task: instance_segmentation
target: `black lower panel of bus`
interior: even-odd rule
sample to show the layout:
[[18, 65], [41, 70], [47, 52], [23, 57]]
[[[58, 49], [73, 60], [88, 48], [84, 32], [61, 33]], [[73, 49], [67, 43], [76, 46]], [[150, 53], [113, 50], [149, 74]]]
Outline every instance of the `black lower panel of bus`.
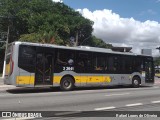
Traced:
[[36, 60], [36, 68], [35, 81], [35, 85], [51, 85], [53, 84], [52, 79], [53, 81], [52, 66], [53, 61], [52, 63], [52, 61], [53, 59], [51, 54], [43, 53], [37, 53]]

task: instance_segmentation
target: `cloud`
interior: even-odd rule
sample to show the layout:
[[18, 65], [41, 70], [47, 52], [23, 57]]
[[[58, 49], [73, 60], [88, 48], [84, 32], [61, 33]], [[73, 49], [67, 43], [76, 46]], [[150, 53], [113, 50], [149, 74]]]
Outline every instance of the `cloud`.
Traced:
[[62, 0], [51, 0], [54, 2], [58, 2], [62, 3], [64, 1]]
[[159, 3], [160, 1], [160, 0], [157, 0], [156, 3]]
[[148, 9], [147, 12], [152, 15], [156, 15], [157, 14], [154, 10], [150, 9]]
[[157, 15], [157, 12], [153, 11], [155, 10], [149, 9], [145, 11], [142, 11], [139, 15], [143, 16], [144, 15]]
[[87, 8], [83, 9], [79, 9], [76, 11], [78, 11], [85, 17], [93, 21], [94, 21], [93, 29], [94, 27], [93, 35], [97, 36], [97, 37], [102, 39], [107, 43], [111, 43], [115, 46], [126, 46], [133, 47], [133, 52], [140, 53], [141, 49], [151, 49], [153, 50], [153, 54], [154, 56], [159, 54], [157, 50], [155, 48], [160, 45], [160, 23], [153, 21], [148, 20], [144, 22], [142, 22], [138, 21], [133, 18], [124, 18], [120, 17], [120, 15], [115, 13], [110, 10], [105, 9], [103, 10], [98, 10], [91, 12]]

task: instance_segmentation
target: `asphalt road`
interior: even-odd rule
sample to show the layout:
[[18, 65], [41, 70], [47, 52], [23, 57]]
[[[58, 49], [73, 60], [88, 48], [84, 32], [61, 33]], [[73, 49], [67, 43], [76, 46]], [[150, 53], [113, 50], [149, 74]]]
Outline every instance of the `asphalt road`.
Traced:
[[[85, 87], [82, 91], [82, 89], [78, 89], [74, 91], [68, 92], [62, 92], [57, 89], [53, 90], [49, 89], [39, 89], [34, 90], [30, 89], [24, 89], [8, 90], [5, 92], [0, 94], [0, 110], [11, 111], [28, 111], [32, 110], [37, 111], [79, 111], [108, 110], [108, 109], [113, 110], [146, 110], [160, 110], [160, 89], [159, 85], [154, 87], [132, 88], [124, 88], [96, 89], [89, 89], [85, 90]], [[138, 104], [137, 107], [129, 107], [133, 105], [131, 104]]]
[[[101, 111], [160, 111], [160, 84], [155, 84], [154, 86], [150, 87], [131, 88], [129, 87], [117, 87], [89, 88], [77, 88], [76, 90], [67, 92], [63, 92], [61, 91], [57, 88], [52, 89], [46, 88], [37, 89], [33, 89], [15, 88], [4, 91], [0, 91], [0, 111], [65, 111], [63, 112], [58, 113], [59, 116], [64, 114], [65, 115], [67, 110], [68, 111], [74, 112], [70, 114], [78, 113], [82, 111], [94, 111], [92, 112]], [[89, 116], [92, 117], [91, 113]], [[69, 114], [71, 113], [66, 113]], [[81, 118], [76, 118], [79, 119]]]

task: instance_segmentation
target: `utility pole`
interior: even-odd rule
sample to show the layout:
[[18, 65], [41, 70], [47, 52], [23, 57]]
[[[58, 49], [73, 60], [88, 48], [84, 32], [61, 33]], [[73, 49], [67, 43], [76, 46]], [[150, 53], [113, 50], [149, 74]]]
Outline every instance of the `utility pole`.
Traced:
[[11, 25], [8, 25], [7, 38], [6, 42], [5, 55], [3, 67], [3, 73], [2, 78], [4, 78], [6, 69], [6, 58], [8, 46], [9, 38], [10, 26]]
[[3, 73], [2, 77], [3, 79], [5, 75], [6, 65], [6, 59], [8, 46], [9, 41], [10, 27], [10, 21], [11, 19], [11, 22], [13, 17], [0, 16], [0, 18], [4, 19], [2, 18], [4, 18], [8, 20], [8, 24], [7, 33], [7, 38], [5, 44], [6, 42], [5, 53], [4, 61], [3, 68]]
[[78, 35], [78, 30], [76, 33], [76, 37], [74, 46], [78, 46], [78, 38], [79, 40]]

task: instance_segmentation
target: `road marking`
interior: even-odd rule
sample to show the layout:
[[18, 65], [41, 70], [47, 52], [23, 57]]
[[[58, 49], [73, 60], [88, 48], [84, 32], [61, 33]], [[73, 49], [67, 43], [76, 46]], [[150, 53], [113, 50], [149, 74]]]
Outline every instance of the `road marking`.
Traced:
[[109, 107], [97, 108], [93, 109], [97, 111], [103, 110], [114, 109], [117, 107], [111, 106]]
[[135, 106], [144, 105], [141, 103], [136, 103], [132, 104], [128, 104], [124, 106], [128, 106], [127, 107]]
[[23, 118], [17, 118], [19, 117], [16, 118], [15, 116], [15, 118], [3, 119], [0, 120], [30, 120], [36, 118], [34, 117], [23, 117], [25, 118], [21, 117]]
[[151, 101], [151, 103], [160, 103], [160, 101]]
[[131, 93], [123, 93], [119, 94], [114, 94], [104, 95], [107, 96], [120, 96], [125, 95], [129, 95]]
[[65, 112], [59, 113], [55, 113], [56, 116], [68, 115], [72, 114], [81, 113], [81, 111], [72, 111], [70, 112]]
[[142, 88], [144, 87], [136, 88], [124, 88], [126, 89], [122, 88], [114, 89], [109, 89], [109, 88], [105, 90], [110, 91], [120, 91], [133, 90], [137, 91], [140, 90], [152, 89], [156, 89], [160, 87], [156, 86], [151, 86], [153, 87], [148, 87]]

